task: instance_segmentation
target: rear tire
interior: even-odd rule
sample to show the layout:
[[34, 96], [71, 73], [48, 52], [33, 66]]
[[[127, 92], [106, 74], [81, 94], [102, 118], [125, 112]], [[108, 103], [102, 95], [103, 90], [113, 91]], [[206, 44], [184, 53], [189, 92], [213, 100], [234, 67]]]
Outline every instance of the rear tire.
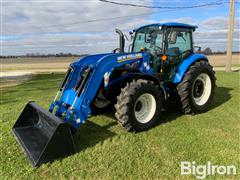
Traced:
[[128, 131], [143, 131], [149, 129], [155, 125], [159, 122], [164, 99], [162, 91], [158, 85], [151, 81], [142, 79], [137, 79], [139, 80], [134, 80], [130, 83], [129, 83], [122, 89], [120, 94], [117, 98], [117, 104], [115, 105], [116, 111], [115, 115], [119, 123]]
[[215, 80], [216, 82], [215, 73], [212, 67], [207, 61], [201, 60], [202, 61], [195, 62], [189, 69], [185, 74], [183, 79], [181, 83], [177, 86], [178, 94], [179, 94], [183, 112], [187, 114], [193, 114], [200, 113], [204, 112], [208, 110], [211, 104], [213, 97], [215, 86]]

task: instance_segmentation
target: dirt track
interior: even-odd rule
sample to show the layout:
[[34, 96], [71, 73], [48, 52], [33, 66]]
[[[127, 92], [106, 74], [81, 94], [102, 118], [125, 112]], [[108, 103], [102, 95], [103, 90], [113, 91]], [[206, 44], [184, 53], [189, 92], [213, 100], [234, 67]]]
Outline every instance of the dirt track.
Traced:
[[[33, 74], [47, 72], [65, 72], [68, 67], [70, 63], [78, 59], [77, 57], [52, 57], [50, 58], [16, 58], [0, 59], [1, 71], [1, 77], [12, 76], [17, 76], [27, 74]], [[212, 56], [208, 56], [211, 65], [212, 65], [219, 68], [214, 68], [217, 69], [224, 70], [224, 67], [226, 63], [226, 55], [214, 55]], [[235, 66], [240, 67], [240, 54], [238, 55], [233, 55], [233, 59], [232, 62], [233, 66]]]
[[63, 70], [67, 68], [71, 62], [72, 62], [78, 59], [77, 57], [52, 57], [48, 58], [14, 58], [0, 59], [1, 68], [1, 72], [10, 71], [23, 71], [21, 70], [28, 71], [45, 71], [49, 72], [57, 70]]
[[[225, 66], [225, 65], [227, 61], [227, 56], [225, 55], [212, 55], [208, 56], [208, 58], [210, 62], [210, 64], [216, 67], [217, 66]], [[236, 55], [233, 55], [232, 62], [233, 65], [240, 65], [240, 54]]]
[[[49, 58], [16, 58], [0, 59], [0, 65], [1, 69], [0, 74], [1, 79], [0, 82], [0, 89], [5, 88], [10, 86], [14, 86], [21, 83], [26, 80], [27, 80], [32, 77], [33, 74], [45, 73], [60, 72], [65, 72], [67, 69], [70, 63], [78, 59], [77, 57], [53, 57]], [[224, 55], [215, 55], [213, 56], [208, 56], [211, 65], [212, 64], [213, 65], [215, 70], [225, 70], [224, 66], [226, 62], [226, 56]], [[235, 67], [231, 68], [235, 71], [240, 69], [240, 53], [239, 55], [235, 55], [234, 54], [232, 63]]]

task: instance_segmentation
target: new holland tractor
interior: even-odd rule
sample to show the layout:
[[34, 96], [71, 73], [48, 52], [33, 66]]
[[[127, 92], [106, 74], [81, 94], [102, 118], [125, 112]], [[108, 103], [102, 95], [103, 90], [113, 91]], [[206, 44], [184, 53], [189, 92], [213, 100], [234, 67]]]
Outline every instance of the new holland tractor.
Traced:
[[193, 33], [197, 27], [191, 25], [179, 23], [158, 23], [143, 26], [133, 30], [130, 34], [132, 38], [132, 43], [129, 47], [129, 52], [124, 52], [125, 40], [123, 33], [117, 29], [120, 45], [110, 53], [91, 55], [82, 57], [71, 64], [48, 111], [42, 108], [32, 101], [28, 103], [16, 122], [13, 128], [13, 132], [16, 138], [23, 148], [33, 166], [39, 166], [39, 165], [76, 152], [73, 137], [74, 132], [92, 115], [95, 115], [103, 112], [115, 105], [115, 112], [116, 120], [128, 131], [132, 131], [137, 132], [146, 130], [161, 122], [161, 115], [163, 110], [167, 108], [170, 101], [174, 100], [181, 105], [183, 112], [187, 114], [201, 113], [207, 111], [213, 98], [213, 94], [215, 86], [215, 75], [213, 69], [205, 55], [194, 53]]

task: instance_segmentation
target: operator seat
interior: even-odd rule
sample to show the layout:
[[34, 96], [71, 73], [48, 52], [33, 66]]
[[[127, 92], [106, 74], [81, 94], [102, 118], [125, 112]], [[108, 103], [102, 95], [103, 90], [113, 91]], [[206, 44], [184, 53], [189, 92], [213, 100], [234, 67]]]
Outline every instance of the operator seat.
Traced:
[[168, 60], [171, 61], [173, 61], [179, 58], [180, 54], [180, 51], [178, 47], [170, 47], [172, 48], [168, 48], [166, 51], [166, 55], [168, 56]]
[[[164, 65], [167, 66], [172, 64], [177, 63], [180, 57], [180, 51], [178, 47], [172, 47], [166, 50], [166, 54], [168, 57], [167, 61], [164, 62]], [[155, 73], [159, 73], [160, 71], [161, 61], [161, 57], [157, 55], [157, 53], [156, 52], [151, 54], [152, 64], [153, 69]]]

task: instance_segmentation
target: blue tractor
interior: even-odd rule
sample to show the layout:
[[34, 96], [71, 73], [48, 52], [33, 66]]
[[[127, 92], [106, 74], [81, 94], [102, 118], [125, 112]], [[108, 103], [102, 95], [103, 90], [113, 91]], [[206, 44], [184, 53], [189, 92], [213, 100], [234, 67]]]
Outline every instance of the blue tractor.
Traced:
[[116, 120], [128, 131], [143, 131], [152, 127], [161, 121], [161, 117], [162, 111], [168, 107], [169, 102], [174, 101], [180, 104], [183, 112], [189, 114], [202, 113], [209, 109], [210, 104], [212, 100], [215, 86], [215, 75], [212, 66], [210, 65], [206, 56], [202, 54], [196, 54], [193, 52], [194, 46], [192, 34], [197, 27], [190, 25], [179, 23], [157, 23], [143, 26], [133, 30], [130, 34], [132, 38], [132, 43], [129, 47], [129, 52], [124, 52], [125, 39], [123, 33], [117, 29], [116, 31], [119, 35], [120, 46], [111, 53], [92, 55], [82, 57], [71, 64], [48, 111], [45, 110], [32, 101], [28, 103], [15, 124], [13, 128], [13, 132], [20, 144], [21, 144], [33, 166], [37, 166], [43, 163], [51, 161], [57, 158], [71, 154], [75, 152], [75, 146], [73, 140], [73, 133], [92, 115], [98, 114], [103, 112], [115, 105], [115, 112]]

